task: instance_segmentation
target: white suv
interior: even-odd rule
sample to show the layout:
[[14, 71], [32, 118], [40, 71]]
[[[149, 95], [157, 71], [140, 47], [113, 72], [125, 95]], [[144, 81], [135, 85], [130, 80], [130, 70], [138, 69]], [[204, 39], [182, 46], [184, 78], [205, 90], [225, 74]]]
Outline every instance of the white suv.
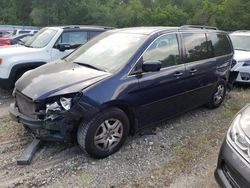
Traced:
[[232, 65], [232, 71], [238, 71], [239, 73], [237, 77], [236, 82], [246, 83], [250, 83], [250, 31], [237, 31], [230, 34], [230, 37], [232, 41], [235, 53], [234, 56], [233, 64]]
[[72, 52], [75, 49], [97, 35], [111, 28], [95, 26], [66, 26], [64, 27], [47, 27], [42, 29], [30, 39], [23, 45], [17, 45], [5, 47], [0, 47], [0, 88], [7, 89], [13, 88], [14, 84], [19, 77], [25, 72], [29, 70], [33, 69], [46, 63], [56, 60], [65, 56]]

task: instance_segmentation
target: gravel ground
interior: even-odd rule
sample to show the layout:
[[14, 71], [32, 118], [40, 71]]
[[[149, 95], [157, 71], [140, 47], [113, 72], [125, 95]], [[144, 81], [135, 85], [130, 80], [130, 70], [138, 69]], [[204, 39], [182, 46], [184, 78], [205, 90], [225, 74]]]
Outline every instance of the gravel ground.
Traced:
[[213, 177], [213, 172], [216, 166], [218, 151], [224, 136], [235, 113], [245, 105], [250, 99], [250, 89], [244, 88], [237, 88], [227, 96], [223, 105], [219, 108], [215, 110], [209, 110], [202, 107], [182, 115], [174, 119], [140, 133], [133, 137], [129, 137], [126, 143], [119, 152], [103, 160], [94, 160], [85, 156], [77, 146], [67, 144], [55, 143], [45, 143], [38, 151], [31, 165], [27, 166], [16, 166], [16, 160], [32, 139], [23, 129], [20, 125], [12, 121], [8, 115], [8, 107], [11, 101], [13, 100], [9, 92], [0, 91], [0, 187], [106, 187], [171, 187], [175, 188], [182, 187], [217, 187]]

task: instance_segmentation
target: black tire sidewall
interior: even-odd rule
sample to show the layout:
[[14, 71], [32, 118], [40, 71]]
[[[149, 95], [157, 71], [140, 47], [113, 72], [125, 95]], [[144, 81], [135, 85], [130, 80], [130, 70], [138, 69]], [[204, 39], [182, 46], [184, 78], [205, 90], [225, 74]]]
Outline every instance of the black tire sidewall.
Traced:
[[[109, 109], [111, 110], [106, 110], [102, 112], [101, 112], [87, 124], [88, 128], [87, 133], [85, 139], [85, 150], [91, 157], [96, 158], [104, 158], [118, 151], [124, 143], [129, 133], [129, 121], [125, 113], [122, 111], [118, 109]], [[112, 119], [113, 118], [120, 120], [123, 126], [123, 133], [122, 137], [120, 141], [115, 147], [108, 151], [103, 151], [97, 148], [94, 143], [94, 138], [96, 131], [101, 124], [106, 120], [108, 119]]]

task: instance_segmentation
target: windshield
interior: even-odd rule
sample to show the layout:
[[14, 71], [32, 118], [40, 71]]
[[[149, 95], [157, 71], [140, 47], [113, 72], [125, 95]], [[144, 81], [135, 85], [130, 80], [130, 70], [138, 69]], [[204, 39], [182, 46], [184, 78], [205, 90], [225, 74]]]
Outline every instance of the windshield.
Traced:
[[67, 57], [65, 61], [71, 61], [76, 63], [85, 65], [88, 64], [98, 69], [107, 71], [108, 72], [116, 72], [126, 64], [136, 51], [142, 44], [146, 40], [146, 35], [138, 34], [127, 33], [123, 33], [105, 32], [88, 42], [80, 48]]
[[241, 36], [231, 35], [230, 37], [232, 41], [234, 49], [236, 50], [249, 51], [250, 51], [250, 36]]
[[29, 47], [38, 48], [42, 48], [46, 46], [51, 40], [55, 35], [57, 32], [57, 30], [53, 29], [46, 28], [42, 29], [38, 32], [25, 43], [25, 46]]

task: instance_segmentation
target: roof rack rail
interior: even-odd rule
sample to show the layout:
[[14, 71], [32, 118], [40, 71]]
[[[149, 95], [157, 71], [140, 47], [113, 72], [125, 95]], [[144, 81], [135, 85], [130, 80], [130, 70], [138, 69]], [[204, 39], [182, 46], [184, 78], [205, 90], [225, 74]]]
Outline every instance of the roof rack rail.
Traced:
[[184, 25], [179, 28], [181, 29], [207, 29], [214, 30], [218, 30], [218, 28], [216, 27], [209, 26], [195, 25]]
[[250, 32], [250, 30], [235, 30], [237, 31], [233, 31], [232, 33], [243, 32]]
[[114, 29], [114, 27], [104, 26], [89, 25], [68, 25], [66, 26], [62, 26], [64, 30], [65, 29], [77, 28], [84, 27], [92, 27], [104, 29]]
[[63, 29], [69, 29], [76, 28], [80, 28], [80, 26], [76, 25], [72, 25], [68, 26], [64, 26]]

